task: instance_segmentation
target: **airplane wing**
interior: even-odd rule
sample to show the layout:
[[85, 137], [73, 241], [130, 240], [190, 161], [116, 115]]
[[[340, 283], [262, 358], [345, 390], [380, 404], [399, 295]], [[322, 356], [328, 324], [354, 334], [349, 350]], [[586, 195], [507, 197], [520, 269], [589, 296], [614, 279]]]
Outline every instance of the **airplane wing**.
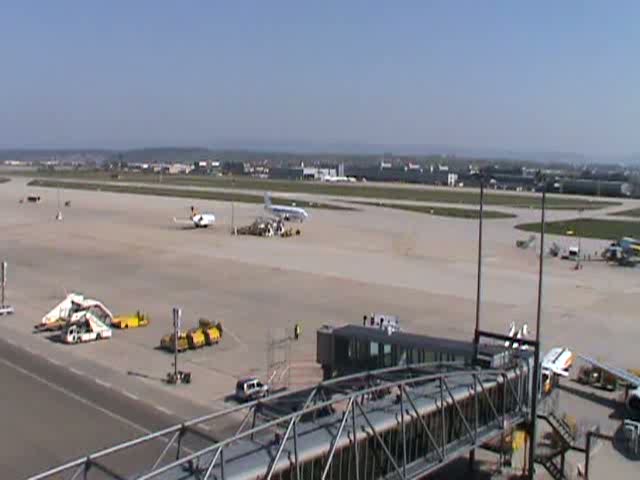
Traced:
[[620, 368], [610, 366], [606, 364], [602, 363], [595, 359], [591, 357], [583, 355], [579, 355], [582, 359], [590, 364], [603, 370], [609, 373], [622, 380], [623, 380], [636, 387], [640, 387], [640, 377], [636, 376], [625, 370]]
[[193, 225], [194, 222], [190, 219], [178, 219], [175, 217], [173, 217], [173, 222], [177, 224], [192, 225]]

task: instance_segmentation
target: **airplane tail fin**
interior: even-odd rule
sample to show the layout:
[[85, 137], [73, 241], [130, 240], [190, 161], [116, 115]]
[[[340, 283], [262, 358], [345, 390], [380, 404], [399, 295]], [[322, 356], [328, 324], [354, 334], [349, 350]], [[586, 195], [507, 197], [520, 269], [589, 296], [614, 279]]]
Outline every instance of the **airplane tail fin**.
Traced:
[[264, 203], [265, 207], [270, 208], [272, 204], [271, 203], [271, 195], [269, 192], [265, 192], [264, 197]]
[[555, 367], [550, 368], [551, 371], [556, 374], [560, 376], [567, 377], [569, 377], [569, 372], [560, 368], [553, 366]]

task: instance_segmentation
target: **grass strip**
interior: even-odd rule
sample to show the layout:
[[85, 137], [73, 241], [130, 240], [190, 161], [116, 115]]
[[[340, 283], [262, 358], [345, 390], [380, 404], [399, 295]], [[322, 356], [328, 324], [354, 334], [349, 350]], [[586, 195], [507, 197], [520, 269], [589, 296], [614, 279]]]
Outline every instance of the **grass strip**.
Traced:
[[[446, 217], [469, 219], [477, 219], [479, 216], [479, 210], [475, 209], [470, 209], [424, 205], [410, 205], [393, 203], [379, 202], [349, 202], [355, 204], [381, 207], [407, 211]], [[484, 210], [483, 214], [483, 218], [488, 219], [498, 219], [513, 218], [517, 215], [496, 211], [488, 210]]]
[[[162, 175], [147, 173], [121, 172], [116, 179], [109, 172], [93, 171], [45, 172], [35, 171], [18, 173], [27, 176], [46, 178], [62, 178], [105, 181], [148, 183], [169, 185], [193, 186], [247, 190], [265, 190], [284, 193], [303, 193], [344, 197], [355, 197], [391, 200], [403, 200], [439, 203], [456, 203], [470, 205], [479, 205], [479, 192], [475, 189], [419, 188], [410, 188], [399, 186], [374, 186], [361, 183], [355, 184], [331, 184], [309, 181], [291, 181], [262, 179], [238, 176]], [[619, 205], [619, 202], [594, 200], [558, 195], [547, 195], [547, 208], [571, 210], [586, 209], [590, 210]], [[485, 204], [518, 208], [540, 208], [540, 200], [537, 196], [494, 193], [487, 192], [485, 196]]]
[[617, 216], [636, 217], [640, 217], [640, 208], [636, 208], [632, 209], [616, 212], [608, 214], [611, 216]]
[[[55, 188], [133, 194], [209, 200], [258, 204], [262, 204], [264, 200], [263, 196], [250, 194], [205, 190], [171, 188], [156, 186], [123, 185], [115, 184], [36, 179], [29, 182], [29, 186], [36, 187]], [[332, 210], [357, 210], [354, 208], [320, 203], [301, 201], [276, 197], [272, 197], [273, 204], [316, 208]]]
[[[545, 228], [547, 233], [558, 235], [600, 239], [614, 241], [626, 236], [635, 237], [640, 237], [640, 222], [615, 220], [607, 220], [586, 218], [582, 219], [577, 218], [564, 221], [545, 222]], [[515, 226], [518, 229], [537, 233], [540, 229], [540, 223], [528, 223]]]

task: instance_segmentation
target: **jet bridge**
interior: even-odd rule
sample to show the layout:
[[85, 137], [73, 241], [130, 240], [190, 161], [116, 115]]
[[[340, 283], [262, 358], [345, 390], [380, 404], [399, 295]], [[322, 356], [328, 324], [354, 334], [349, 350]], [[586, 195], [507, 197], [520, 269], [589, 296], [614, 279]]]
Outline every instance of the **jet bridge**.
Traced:
[[[470, 368], [461, 363], [427, 363], [382, 369], [326, 380], [309, 389], [283, 393], [198, 418], [89, 455], [35, 476], [31, 480], [82, 478], [184, 480], [324, 479], [419, 478], [491, 440], [495, 440], [517, 425], [530, 419], [532, 356], [522, 355], [507, 366], [497, 369]], [[224, 425], [229, 433], [215, 439], [204, 431], [220, 431]]]

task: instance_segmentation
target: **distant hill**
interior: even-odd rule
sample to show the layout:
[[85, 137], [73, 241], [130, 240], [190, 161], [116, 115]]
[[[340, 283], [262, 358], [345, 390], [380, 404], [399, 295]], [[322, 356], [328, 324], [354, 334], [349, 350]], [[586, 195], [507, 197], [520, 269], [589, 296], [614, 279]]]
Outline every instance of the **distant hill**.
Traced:
[[477, 159], [510, 160], [524, 162], [551, 163], [584, 163], [594, 159], [589, 156], [572, 152], [534, 151], [474, 147], [464, 147], [440, 144], [383, 144], [347, 142], [321, 142], [305, 141], [275, 142], [246, 140], [248, 141], [238, 141], [219, 142], [217, 147], [228, 151], [267, 152], [275, 152], [290, 153], [300, 155], [325, 154], [348, 155], [362, 157], [374, 155], [379, 158], [384, 152], [391, 152], [394, 156], [429, 157], [445, 156], [467, 159]]

